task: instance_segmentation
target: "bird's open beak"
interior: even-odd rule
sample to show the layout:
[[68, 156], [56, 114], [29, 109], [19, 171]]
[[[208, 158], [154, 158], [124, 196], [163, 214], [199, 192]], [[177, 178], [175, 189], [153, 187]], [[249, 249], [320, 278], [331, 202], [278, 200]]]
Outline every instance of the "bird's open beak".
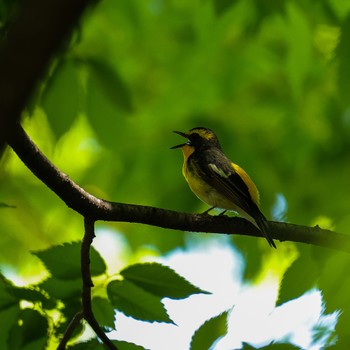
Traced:
[[[183, 137], [188, 139], [188, 135], [186, 133], [178, 131], [172, 131], [177, 134], [178, 134]], [[190, 142], [187, 142], [182, 144], [181, 144], [171, 147], [171, 149], [181, 148], [180, 147], [190, 144], [188, 143]]]

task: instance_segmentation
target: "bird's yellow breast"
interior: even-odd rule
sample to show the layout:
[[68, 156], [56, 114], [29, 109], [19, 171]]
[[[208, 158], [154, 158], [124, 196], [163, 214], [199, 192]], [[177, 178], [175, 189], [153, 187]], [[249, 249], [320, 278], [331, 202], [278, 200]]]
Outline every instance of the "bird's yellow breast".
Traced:
[[215, 188], [211, 186], [205, 181], [202, 178], [197, 172], [195, 167], [190, 167], [187, 159], [194, 151], [191, 146], [185, 146], [182, 147], [184, 158], [184, 162], [182, 171], [185, 178], [190, 188], [195, 195], [202, 201], [214, 207], [225, 209], [238, 211], [240, 209], [231, 201], [227, 200], [227, 198], [218, 192]]
[[197, 173], [195, 169], [189, 170], [188, 165], [188, 159], [192, 154], [195, 150], [193, 146], [189, 145], [184, 145], [181, 147], [184, 157], [184, 161], [182, 171], [183, 175], [192, 191], [199, 199], [211, 205], [215, 205], [211, 199], [214, 189], [204, 181], [202, 179]]
[[184, 159], [184, 167], [186, 163], [188, 158], [195, 150], [196, 149], [192, 146], [187, 144], [185, 144], [181, 146], [181, 149], [183, 153]]

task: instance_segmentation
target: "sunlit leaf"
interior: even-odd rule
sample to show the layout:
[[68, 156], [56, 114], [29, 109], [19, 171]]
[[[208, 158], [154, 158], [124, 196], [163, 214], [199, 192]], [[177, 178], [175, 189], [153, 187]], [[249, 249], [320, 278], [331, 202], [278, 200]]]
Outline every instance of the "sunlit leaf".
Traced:
[[[69, 324], [79, 311], [80, 313], [82, 309], [81, 301], [81, 297], [77, 297], [75, 298], [71, 297], [63, 300], [64, 304], [63, 308], [60, 306], [60, 312], [62, 313], [62, 317], [58, 325], [55, 329], [55, 333], [60, 337], [65, 333]], [[71, 337], [73, 338], [78, 336], [83, 333], [84, 329], [83, 323], [81, 321], [74, 329]]]
[[212, 345], [227, 333], [227, 320], [228, 312], [224, 312], [224, 313], [212, 318], [204, 323], [200, 328], [198, 328], [192, 337], [190, 348], [191, 350], [195, 350], [210, 349]]
[[156, 263], [145, 263], [143, 264], [137, 264], [129, 266], [119, 273], [127, 280], [142, 288], [146, 291], [162, 298], [166, 297], [174, 299], [181, 299], [197, 293], [201, 293], [210, 294], [193, 285], [169, 267]]
[[100, 326], [106, 327], [110, 330], [114, 329], [115, 318], [114, 314], [115, 314], [113, 307], [108, 300], [100, 297], [95, 297], [92, 301], [92, 307], [95, 318], [98, 320]]
[[118, 310], [124, 313], [125, 315], [130, 316], [136, 319], [151, 322], [163, 322], [172, 323], [172, 321], [169, 317], [161, 301], [161, 298], [155, 296], [145, 291], [141, 288], [130, 282], [123, 280], [125, 281], [114, 281], [109, 284], [107, 288], [108, 296], [111, 302], [116, 308]]
[[[73, 242], [51, 247], [45, 250], [33, 252], [33, 254], [39, 257], [53, 277], [57, 279], [69, 280], [79, 278], [81, 278], [80, 255], [80, 251], [81, 243], [77, 242]], [[90, 249], [90, 267], [92, 276], [102, 275], [106, 270], [106, 266], [104, 261], [96, 250], [92, 246]]]
[[[104, 350], [105, 346], [98, 341], [94, 339], [86, 342], [80, 343], [79, 343], [69, 347], [69, 349], [76, 350]], [[111, 342], [116, 346], [118, 350], [147, 350], [147, 349], [129, 342], [123, 341], [117, 341], [115, 340]]]
[[1, 275], [0, 276], [0, 310], [3, 310], [13, 306], [19, 303], [19, 299], [12, 294], [11, 291], [14, 288], [12, 284], [8, 281]]
[[277, 304], [277, 306], [294, 299], [299, 297], [309, 290], [316, 287], [319, 275], [319, 268], [312, 255], [310, 251], [312, 247], [301, 247], [299, 256], [291, 265], [284, 274], [283, 278], [281, 282]]
[[33, 349], [43, 348], [47, 341], [47, 337], [48, 325], [47, 319], [42, 316], [39, 312], [29, 309], [24, 309], [19, 316], [21, 323], [14, 326], [11, 328], [9, 336], [9, 347], [14, 350], [20, 350], [25, 349], [29, 350]]
[[119, 350], [150, 350], [152, 349], [148, 349], [141, 346], [139, 346], [133, 343], [124, 341], [113, 341], [113, 344], [116, 345]]

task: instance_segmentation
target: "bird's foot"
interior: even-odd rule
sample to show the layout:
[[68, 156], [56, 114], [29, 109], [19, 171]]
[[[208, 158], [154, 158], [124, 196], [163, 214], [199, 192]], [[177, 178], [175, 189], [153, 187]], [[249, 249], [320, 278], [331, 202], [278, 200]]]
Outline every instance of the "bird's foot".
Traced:
[[214, 207], [212, 207], [208, 209], [201, 214], [204, 215], [209, 215], [209, 212], [214, 209], [216, 208]]

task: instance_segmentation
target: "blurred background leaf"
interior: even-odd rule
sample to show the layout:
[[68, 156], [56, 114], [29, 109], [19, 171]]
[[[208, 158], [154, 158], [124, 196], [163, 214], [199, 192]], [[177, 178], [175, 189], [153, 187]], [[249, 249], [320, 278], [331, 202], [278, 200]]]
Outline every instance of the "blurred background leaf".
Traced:
[[48, 81], [42, 100], [42, 106], [47, 116], [53, 131], [58, 138], [68, 131], [74, 122], [82, 108], [82, 85], [79, 78], [79, 72], [73, 61], [63, 61], [58, 64], [53, 74]]

